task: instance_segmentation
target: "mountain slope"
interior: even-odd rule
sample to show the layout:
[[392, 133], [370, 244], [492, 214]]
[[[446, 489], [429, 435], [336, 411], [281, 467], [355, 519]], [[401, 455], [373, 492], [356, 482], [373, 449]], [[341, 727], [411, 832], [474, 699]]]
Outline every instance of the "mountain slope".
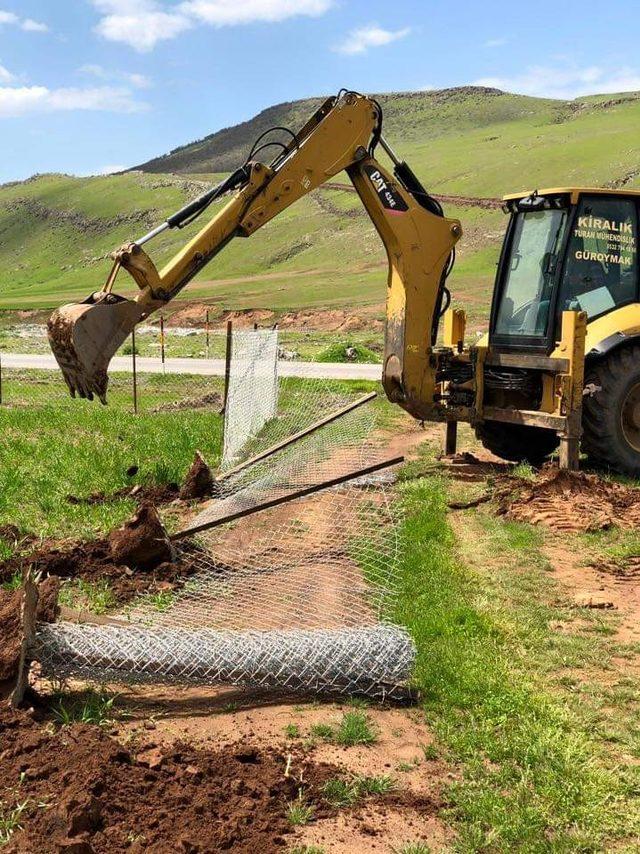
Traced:
[[[474, 88], [382, 96], [386, 136], [436, 195], [464, 197], [497, 197], [508, 191], [562, 184], [640, 186], [640, 100], [636, 94], [587, 98], [572, 102], [551, 101]], [[253, 119], [121, 175], [88, 178], [48, 175], [0, 187], [0, 308], [48, 307], [85, 296], [100, 286], [109, 269], [108, 251], [125, 240], [139, 236], [210, 184], [219, 173], [241, 163], [256, 135], [275, 121], [299, 127], [317, 102], [303, 101], [271, 108]], [[281, 309], [377, 304], [383, 302], [386, 260], [380, 242], [354, 193], [331, 186], [311, 193], [247, 241], [233, 241], [184, 292], [184, 297], [207, 298], [226, 308], [263, 307]], [[446, 213], [461, 218], [465, 231], [452, 284], [454, 291], [479, 318], [485, 315], [505, 219], [500, 211], [446, 200]], [[150, 246], [151, 254], [161, 266], [206, 220], [208, 214], [187, 232], [170, 232]], [[129, 291], [125, 277], [117, 286]], [[336, 177], [336, 184], [348, 181], [344, 175]], [[158, 168], [175, 174], [156, 174]]]
[[[459, 133], [474, 128], [524, 119], [533, 112], [551, 121], [558, 121], [572, 112], [570, 103], [507, 94], [499, 90], [482, 87], [461, 87], [446, 90], [379, 95], [375, 96], [383, 108], [385, 134], [390, 138], [411, 142], [417, 142], [451, 133]], [[201, 173], [230, 171], [245, 159], [254, 140], [274, 126], [284, 126], [296, 131], [325, 99], [317, 98], [284, 103], [270, 107], [248, 121], [219, 131], [135, 167], [145, 172], [163, 172]]]

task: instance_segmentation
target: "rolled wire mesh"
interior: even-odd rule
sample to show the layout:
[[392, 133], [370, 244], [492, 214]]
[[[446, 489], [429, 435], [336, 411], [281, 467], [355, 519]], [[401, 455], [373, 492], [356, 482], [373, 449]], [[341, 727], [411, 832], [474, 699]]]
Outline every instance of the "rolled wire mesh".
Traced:
[[146, 630], [113, 626], [93, 627], [69, 624], [41, 626], [36, 637], [37, 652], [44, 674], [92, 680], [220, 684], [224, 683], [296, 692], [364, 693], [382, 699], [404, 695], [402, 686], [409, 674], [408, 668], [414, 657], [413, 643], [405, 632], [395, 627], [381, 626], [339, 630], [218, 632], [204, 629], [187, 632], [175, 629]]
[[[191, 525], [215, 522], [220, 525], [178, 543], [178, 558], [190, 571], [184, 586], [164, 597], [142, 596], [119, 617], [127, 623], [121, 627], [63, 625], [43, 628], [38, 637], [39, 655], [46, 672], [97, 679], [221, 682], [298, 691], [341, 691], [393, 697], [409, 680], [415, 656], [413, 644], [403, 629], [392, 625], [397, 583], [399, 547], [395, 513], [384, 476], [356, 480], [226, 523], [230, 514], [248, 511], [275, 496], [286, 496], [303, 487], [316, 486], [372, 464], [384, 456], [376, 425], [376, 410], [370, 404], [350, 412], [264, 459], [232, 474], [220, 484], [220, 495], [201, 511]], [[236, 446], [234, 460], [245, 460], [312, 424], [357, 395], [325, 382], [296, 380], [289, 389], [280, 382], [278, 408], [255, 434]], [[250, 407], [261, 392], [255, 382], [245, 383], [237, 404]]]

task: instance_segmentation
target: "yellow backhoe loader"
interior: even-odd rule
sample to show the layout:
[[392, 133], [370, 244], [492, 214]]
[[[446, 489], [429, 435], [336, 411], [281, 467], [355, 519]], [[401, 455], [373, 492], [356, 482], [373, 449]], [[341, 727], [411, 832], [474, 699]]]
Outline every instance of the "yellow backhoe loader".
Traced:
[[[281, 128], [286, 137], [269, 166], [258, 157], [270, 144], [266, 135], [259, 137], [243, 166], [139, 240], [124, 245], [113, 253], [114, 264], [104, 287], [81, 303], [62, 306], [49, 321], [50, 343], [72, 394], [106, 401], [108, 362], [138, 322], [173, 299], [213, 257], [235, 237], [248, 237], [304, 195], [346, 170], [386, 249], [389, 262], [383, 383], [387, 396], [417, 419], [446, 422], [446, 450], [455, 450], [457, 422], [470, 422], [485, 446], [502, 458], [540, 464], [559, 447], [562, 467], [577, 468], [580, 448], [598, 465], [640, 476], [640, 315], [637, 244], [639, 192], [565, 187], [505, 196], [504, 210], [509, 216], [494, 288], [488, 336], [465, 348], [465, 314], [451, 307], [447, 283], [462, 230], [459, 220], [446, 218], [438, 201], [427, 192], [407, 164], [399, 159], [382, 135], [382, 111], [375, 99], [344, 90], [326, 101], [297, 133]], [[223, 194], [230, 200], [160, 272], [142, 247], [165, 229], [185, 227]], [[132, 276], [140, 290], [132, 300], [115, 294], [112, 287], [121, 268]], [[389, 170], [374, 157], [380, 147], [392, 163]], [[439, 326], [443, 317], [443, 344], [437, 345]]]

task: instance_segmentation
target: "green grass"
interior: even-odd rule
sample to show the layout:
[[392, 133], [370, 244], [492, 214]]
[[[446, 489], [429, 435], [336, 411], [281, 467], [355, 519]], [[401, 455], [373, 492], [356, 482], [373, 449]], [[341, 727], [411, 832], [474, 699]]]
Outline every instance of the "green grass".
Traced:
[[[0, 589], [11, 591], [21, 588], [22, 584], [22, 576], [20, 571], [16, 571], [9, 580], [4, 582], [0, 584]], [[6, 558], [10, 557], [10, 553], [3, 556]]]
[[91, 582], [84, 579], [77, 579], [63, 583], [59, 593], [59, 603], [70, 608], [85, 609], [99, 615], [105, 613], [115, 606], [116, 602], [114, 594], [108, 581], [104, 579], [97, 582]]
[[[466, 521], [483, 520], [469, 540], [468, 557], [476, 559], [472, 567], [457, 556], [455, 543], [447, 522], [445, 482], [432, 478], [403, 483], [402, 492], [406, 515], [402, 535], [408, 549], [402, 568], [397, 618], [408, 626], [416, 641], [418, 653], [415, 681], [422, 694], [425, 718], [436, 734], [445, 758], [460, 767], [461, 779], [449, 787], [450, 815], [458, 830], [459, 851], [604, 851], [611, 840], [634, 836], [640, 828], [636, 794], [638, 781], [632, 769], [619, 770], [620, 757], [609, 755], [610, 745], [593, 729], [594, 719], [583, 699], [578, 705], [559, 693], [552, 676], [561, 668], [602, 664], [606, 639], [597, 630], [559, 636], [549, 626], [559, 615], [546, 560], [539, 552], [542, 533], [529, 527], [470, 513]], [[566, 620], [571, 609], [559, 610]]]
[[291, 826], [304, 826], [312, 820], [316, 809], [313, 805], [306, 802], [306, 797], [303, 789], [301, 787], [298, 792], [298, 798], [294, 801], [287, 803], [286, 817]]
[[300, 728], [297, 724], [289, 723], [284, 728], [284, 733], [288, 739], [298, 739], [301, 735]]
[[0, 800], [0, 846], [4, 846], [8, 843], [15, 832], [22, 829], [21, 822], [21, 818], [23, 814], [29, 807], [29, 801], [26, 800], [12, 806], [9, 805]]
[[[194, 448], [199, 448], [214, 467], [219, 457], [222, 421], [217, 414], [206, 411], [133, 415], [129, 412], [76, 400], [74, 407], [52, 407], [12, 410], [0, 408], [0, 431], [4, 440], [0, 444], [0, 524], [19, 521], [22, 528], [44, 537], [72, 536], [90, 538], [105, 532], [131, 515], [135, 507], [134, 502], [126, 498], [99, 504], [72, 504], [67, 501], [68, 494], [83, 497], [99, 491], [109, 494], [120, 488], [140, 482], [158, 483], [180, 481], [184, 476], [192, 460]], [[139, 465], [139, 473], [132, 479], [125, 472], [133, 464]]]
[[311, 736], [333, 743], [348, 747], [361, 744], [366, 745], [374, 744], [378, 737], [373, 723], [368, 715], [361, 711], [350, 711], [344, 713], [338, 724], [320, 723], [313, 725], [310, 729]]
[[361, 363], [381, 363], [380, 356], [365, 346], [347, 342], [346, 344], [338, 343], [332, 344], [318, 353], [315, 361], [329, 363], [344, 363], [348, 362]]
[[89, 690], [80, 695], [76, 696], [59, 695], [51, 707], [55, 720], [61, 725], [66, 726], [76, 723], [82, 723], [100, 726], [111, 726], [115, 720], [116, 714], [114, 708], [116, 696]]
[[389, 793], [396, 787], [396, 783], [389, 775], [371, 776], [351, 775], [348, 779], [338, 778], [332, 778], [327, 781], [322, 788], [322, 794], [325, 800], [332, 806], [339, 808], [345, 808], [353, 805], [363, 798], [369, 796], [382, 796]]
[[393, 854], [431, 854], [432, 850], [431, 847], [424, 843], [418, 842], [409, 842], [398, 847], [391, 848]]
[[325, 849], [319, 846], [311, 845], [295, 845], [294, 847], [287, 849], [288, 854], [325, 854]]
[[158, 612], [163, 613], [167, 611], [173, 604], [175, 596], [173, 590], [162, 590], [149, 596], [147, 602]]

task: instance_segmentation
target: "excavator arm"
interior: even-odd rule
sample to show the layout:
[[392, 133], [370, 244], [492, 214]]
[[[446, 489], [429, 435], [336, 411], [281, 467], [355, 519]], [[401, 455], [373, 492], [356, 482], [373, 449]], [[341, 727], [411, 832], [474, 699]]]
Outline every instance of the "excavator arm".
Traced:
[[[114, 264], [103, 288], [81, 303], [66, 305], [54, 312], [48, 324], [50, 344], [72, 395], [106, 400], [109, 361], [137, 323], [173, 299], [214, 256], [236, 237], [248, 237], [307, 193], [346, 170], [385, 247], [388, 256], [387, 311], [383, 380], [387, 396], [418, 418], [427, 418], [435, 400], [436, 370], [433, 348], [454, 247], [462, 232], [459, 221], [445, 218], [437, 201], [429, 196], [406, 164], [399, 160], [381, 136], [382, 112], [376, 101], [353, 92], [342, 92], [326, 101], [296, 135], [287, 130], [291, 138], [269, 166], [254, 158], [263, 147], [259, 139], [244, 165], [222, 182], [186, 206], [140, 240], [123, 245], [112, 254]], [[166, 229], [184, 227], [203, 212], [214, 200], [231, 193], [228, 203], [159, 271], [142, 246]], [[129, 272], [140, 290], [133, 300], [112, 293], [119, 270]], [[392, 173], [375, 160], [375, 149], [380, 142], [393, 162]]]

